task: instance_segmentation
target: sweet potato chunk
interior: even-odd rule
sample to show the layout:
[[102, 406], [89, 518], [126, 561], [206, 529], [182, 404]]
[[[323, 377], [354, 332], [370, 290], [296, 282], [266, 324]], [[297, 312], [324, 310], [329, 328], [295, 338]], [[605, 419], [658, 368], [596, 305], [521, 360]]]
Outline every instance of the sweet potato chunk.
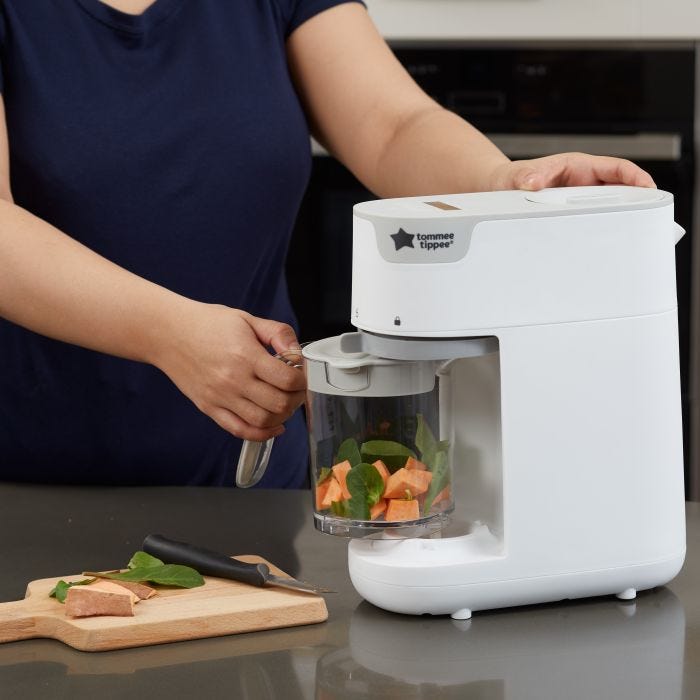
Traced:
[[381, 516], [387, 509], [387, 504], [386, 499], [382, 498], [374, 505], [370, 509], [370, 516], [371, 520], [374, 520]]
[[332, 502], [343, 500], [343, 493], [340, 485], [334, 477], [332, 477], [327, 480], [330, 482], [321, 501], [319, 510], [322, 510], [330, 508]]
[[408, 492], [413, 498], [426, 492], [432, 478], [432, 472], [415, 469], [410, 470], [403, 468], [391, 475], [387, 481], [385, 490], [383, 496], [390, 499], [401, 498], [405, 498]]
[[90, 589], [114, 593], [124, 593], [125, 591], [129, 593], [132, 601], [135, 604], [139, 602], [141, 598], [134, 591], [130, 590], [127, 586], [123, 586], [121, 582], [104, 579], [99, 579], [88, 585]]
[[139, 600], [144, 600], [152, 597], [157, 594], [157, 590], [149, 586], [138, 582], [118, 581], [114, 580], [113, 583], [132, 592], [137, 596], [138, 600], [134, 601], [135, 603]]
[[426, 471], [427, 467], [424, 463], [410, 456], [407, 460], [404, 468], [410, 470], [415, 470]]
[[378, 460], [373, 463], [373, 465], [377, 470], [382, 478], [382, 479], [386, 488], [386, 483], [390, 475], [390, 473], [388, 469], [382, 460]]
[[331, 477], [329, 477], [315, 487], [315, 500], [316, 510], [320, 511], [330, 506], [324, 506], [324, 500], [331, 483], [334, 479]]
[[74, 586], [69, 589], [66, 597], [65, 610], [67, 617], [83, 617], [108, 615], [115, 616], [134, 616], [134, 594], [124, 588], [114, 585], [117, 590], [104, 590], [104, 585], [93, 584], [84, 586]]
[[342, 491], [342, 498], [347, 499], [352, 498], [346, 484], [346, 478], [349, 471], [351, 470], [352, 466], [348, 460], [346, 460], [333, 466], [332, 471], [340, 486]]
[[387, 522], [411, 520], [415, 520], [419, 518], [419, 505], [417, 500], [413, 499], [409, 500], [399, 499], [390, 499], [386, 510], [385, 519]]
[[436, 496], [433, 501], [433, 506], [443, 501], [451, 499], [451, 495], [450, 488], [451, 487], [447, 486], [441, 490]]

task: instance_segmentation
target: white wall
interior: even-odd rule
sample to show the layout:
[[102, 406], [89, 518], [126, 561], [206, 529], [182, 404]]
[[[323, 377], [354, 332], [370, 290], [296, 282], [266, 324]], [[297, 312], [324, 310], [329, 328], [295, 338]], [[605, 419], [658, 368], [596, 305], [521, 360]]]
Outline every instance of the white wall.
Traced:
[[691, 39], [700, 38], [700, 0], [366, 0], [370, 12], [382, 33], [389, 39], [409, 39], [432, 38], [457, 39]]

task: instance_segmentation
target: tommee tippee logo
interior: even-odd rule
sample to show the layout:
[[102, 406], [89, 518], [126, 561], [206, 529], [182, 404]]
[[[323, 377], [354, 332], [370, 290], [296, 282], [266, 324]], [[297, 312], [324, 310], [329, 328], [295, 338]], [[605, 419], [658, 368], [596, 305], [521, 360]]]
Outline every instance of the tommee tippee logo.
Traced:
[[397, 233], [390, 235], [393, 240], [396, 252], [405, 247], [415, 248], [413, 239], [417, 239], [420, 248], [430, 251], [447, 248], [451, 247], [454, 243], [454, 233], [409, 234], [401, 227]]
[[409, 247], [413, 248], [415, 246], [413, 244], [414, 234], [410, 234], [400, 228], [398, 232], [390, 236], [394, 242], [396, 251], [397, 251], [404, 247]]

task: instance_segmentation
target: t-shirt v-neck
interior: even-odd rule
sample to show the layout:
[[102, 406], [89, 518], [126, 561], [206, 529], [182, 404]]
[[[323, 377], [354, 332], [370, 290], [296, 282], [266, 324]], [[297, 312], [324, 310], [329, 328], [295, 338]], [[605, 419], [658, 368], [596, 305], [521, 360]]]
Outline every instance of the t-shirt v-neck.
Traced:
[[134, 34], [142, 34], [147, 32], [169, 17], [185, 0], [154, 0], [141, 14], [130, 14], [117, 9], [99, 0], [75, 0], [78, 4], [84, 8], [86, 12], [100, 22], [118, 30]]

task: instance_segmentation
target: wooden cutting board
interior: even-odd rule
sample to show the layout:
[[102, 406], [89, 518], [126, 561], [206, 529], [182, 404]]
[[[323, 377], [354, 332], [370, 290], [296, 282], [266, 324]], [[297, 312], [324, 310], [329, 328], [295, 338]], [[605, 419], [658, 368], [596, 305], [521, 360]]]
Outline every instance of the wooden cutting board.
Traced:
[[[85, 651], [102, 651], [316, 623], [326, 621], [328, 614], [324, 599], [320, 596], [272, 586], [261, 588], [225, 579], [205, 577], [205, 585], [191, 589], [158, 589], [158, 595], [138, 603], [133, 617], [105, 616], [73, 619], [66, 617], [64, 605], [48, 595], [58, 580], [75, 581], [84, 578], [81, 574], [33, 581], [29, 583], [24, 600], [0, 604], [0, 643], [40, 637], [57, 639], [74, 648]], [[248, 562], [265, 562], [274, 574], [284, 577], [289, 576], [260, 557], [249, 555], [235, 558]]]

